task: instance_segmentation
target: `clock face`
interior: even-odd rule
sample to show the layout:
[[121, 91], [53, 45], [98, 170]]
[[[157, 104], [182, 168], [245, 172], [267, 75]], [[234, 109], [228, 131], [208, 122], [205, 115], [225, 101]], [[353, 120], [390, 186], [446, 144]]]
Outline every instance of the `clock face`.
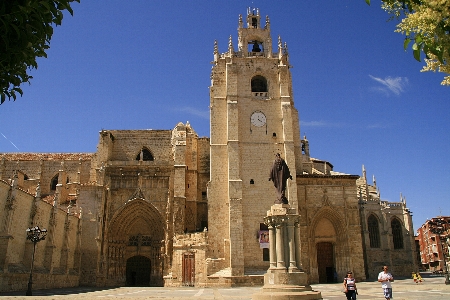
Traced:
[[251, 123], [255, 126], [256, 126], [260, 127], [265, 125], [266, 123], [266, 117], [263, 113], [258, 111], [259, 112], [254, 112], [251, 116]]

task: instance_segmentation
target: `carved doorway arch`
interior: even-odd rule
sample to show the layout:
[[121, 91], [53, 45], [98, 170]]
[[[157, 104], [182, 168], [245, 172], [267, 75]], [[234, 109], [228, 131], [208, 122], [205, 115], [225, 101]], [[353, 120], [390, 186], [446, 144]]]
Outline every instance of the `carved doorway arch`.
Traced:
[[163, 263], [161, 250], [165, 236], [164, 220], [158, 210], [150, 203], [142, 199], [134, 199], [129, 201], [116, 211], [108, 226], [106, 239], [107, 243], [106, 254], [106, 274], [107, 284], [113, 286], [130, 285], [163, 286]]

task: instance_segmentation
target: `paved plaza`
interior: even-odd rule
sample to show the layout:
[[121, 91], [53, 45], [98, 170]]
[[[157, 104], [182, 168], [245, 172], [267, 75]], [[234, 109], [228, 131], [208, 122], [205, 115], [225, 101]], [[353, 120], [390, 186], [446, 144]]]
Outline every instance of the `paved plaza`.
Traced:
[[[260, 291], [261, 287], [212, 288], [193, 288], [189, 287], [177, 288], [155, 287], [124, 287], [108, 289], [100, 289], [85, 287], [80, 287], [76, 288], [72, 288], [48, 290], [37, 290], [33, 291], [33, 297], [28, 297], [24, 296], [25, 292], [0, 293], [0, 300], [7, 299], [92, 299], [100, 300], [107, 299], [129, 299], [133, 298], [144, 299], [197, 299], [201, 300], [212, 299], [251, 299], [252, 295]], [[417, 284], [411, 279], [406, 279], [396, 280], [393, 284], [393, 300], [419, 300], [431, 299], [433, 300], [450, 299], [450, 285], [444, 285], [444, 276], [434, 277], [425, 277], [423, 284]], [[384, 299], [382, 293], [381, 284], [377, 282], [361, 282], [357, 283], [359, 295], [356, 299]], [[335, 283], [333, 284], [316, 284], [312, 285], [313, 289], [321, 292], [324, 300], [346, 300], [345, 296], [341, 291], [342, 283]]]

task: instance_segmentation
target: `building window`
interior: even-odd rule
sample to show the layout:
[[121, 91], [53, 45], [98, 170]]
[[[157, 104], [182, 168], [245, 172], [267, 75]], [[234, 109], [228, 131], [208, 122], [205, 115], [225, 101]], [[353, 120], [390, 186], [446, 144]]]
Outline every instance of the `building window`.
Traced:
[[399, 220], [395, 218], [391, 221], [392, 234], [393, 238], [394, 249], [403, 249], [403, 243], [402, 226]]
[[263, 261], [270, 261], [269, 249], [268, 248], [264, 248], [262, 249], [263, 251]]
[[136, 157], [136, 160], [141, 161], [139, 160], [146, 161], [153, 161], [154, 159], [153, 155], [151, 153], [148, 149], [144, 147], [141, 150]]
[[370, 247], [373, 248], [380, 248], [380, 242], [379, 227], [379, 223], [377, 217], [373, 215], [370, 215], [368, 219], [368, 227], [370, 243]]
[[52, 190], [56, 190], [56, 187], [58, 183], [58, 180], [59, 174], [57, 174], [52, 178], [51, 182], [51, 186], [50, 189]]
[[263, 76], [257, 75], [258, 76], [254, 76], [251, 81], [251, 86], [252, 92], [267, 92], [267, 80]]

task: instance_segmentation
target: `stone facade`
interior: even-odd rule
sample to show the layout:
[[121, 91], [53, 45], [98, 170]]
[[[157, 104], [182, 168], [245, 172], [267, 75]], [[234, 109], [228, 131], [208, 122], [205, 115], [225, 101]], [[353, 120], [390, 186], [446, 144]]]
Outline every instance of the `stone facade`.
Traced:
[[31, 258], [31, 243], [26, 241], [25, 229], [33, 224], [48, 228], [51, 237], [38, 244], [35, 262], [38, 288], [82, 285], [113, 286], [133, 285], [170, 286], [192, 285], [197, 286], [263, 285], [263, 275], [269, 266], [268, 251], [259, 241], [260, 230], [266, 230], [264, 218], [277, 196], [272, 182], [267, 179], [276, 153], [280, 153], [289, 166], [292, 180], [288, 180], [286, 194], [290, 206], [299, 212], [299, 260], [311, 283], [335, 281], [351, 269], [358, 280], [375, 279], [382, 264], [388, 264], [397, 276], [409, 276], [415, 265], [413, 228], [411, 216], [405, 201], [389, 202], [381, 200], [375, 182], [370, 186], [363, 170], [363, 177], [335, 172], [330, 162], [310, 157], [309, 140], [300, 138], [299, 117], [294, 104], [288, 49], [279, 36], [275, 53], [272, 49], [270, 21], [266, 16], [264, 28], [258, 10], [248, 10], [245, 21], [239, 16], [237, 50], [230, 36], [227, 53], [220, 53], [215, 42], [210, 92], [211, 138], [199, 137], [189, 123], [178, 123], [173, 130], [101, 130], [96, 153], [7, 153], [1, 154], [0, 171], [0, 206], [6, 208], [0, 212], [0, 290], [21, 290], [26, 286]]

